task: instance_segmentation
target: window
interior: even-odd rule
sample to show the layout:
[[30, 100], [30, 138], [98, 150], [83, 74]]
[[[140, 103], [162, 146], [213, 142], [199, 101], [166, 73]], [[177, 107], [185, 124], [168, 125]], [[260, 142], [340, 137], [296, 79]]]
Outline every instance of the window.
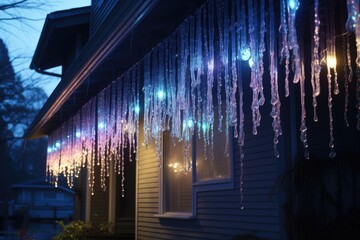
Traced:
[[[160, 177], [160, 186], [161, 198], [159, 209], [160, 214], [159, 217], [188, 218], [192, 218], [196, 213], [196, 206], [193, 205], [196, 203], [196, 193], [202, 191], [208, 191], [224, 189], [230, 189], [234, 187], [233, 175], [232, 171], [233, 167], [233, 162], [231, 158], [232, 150], [232, 141], [230, 141], [225, 152], [226, 139], [225, 128], [225, 121], [223, 121], [222, 133], [218, 131], [218, 122], [215, 122], [213, 141], [213, 147], [210, 145], [204, 146], [204, 138], [198, 138], [198, 134], [195, 132], [193, 136], [192, 147], [190, 150], [192, 153], [192, 171], [185, 173], [183, 164], [184, 160], [184, 142], [174, 142], [171, 136], [171, 132], [166, 130], [163, 134], [163, 150], [162, 167]], [[215, 119], [218, 119], [218, 109], [214, 108]], [[204, 128], [200, 125], [195, 125], [195, 131]], [[232, 139], [230, 130], [229, 137]]]
[[188, 213], [190, 216], [192, 212], [192, 172], [183, 172], [184, 150], [184, 142], [178, 142], [174, 145], [171, 135], [170, 131], [165, 131], [163, 137], [163, 213]]
[[[196, 137], [195, 142], [196, 140], [196, 155], [196, 184], [200, 185], [201, 184], [215, 183], [221, 181], [231, 180], [231, 162], [230, 155], [231, 153], [230, 148], [231, 142], [230, 140], [226, 150], [225, 147], [226, 143], [225, 122], [225, 118], [222, 122], [222, 132], [218, 132], [218, 127], [219, 121], [214, 121], [213, 140], [213, 146], [210, 145], [206, 146], [206, 150], [205, 152], [204, 140]], [[218, 109], [216, 106], [214, 109], [215, 118], [214, 119], [218, 120]]]
[[211, 146], [207, 146], [207, 150], [205, 154], [204, 141], [201, 139], [196, 138], [196, 183], [205, 183], [209, 181], [212, 181], [228, 179], [231, 177], [230, 155], [229, 154], [231, 149], [227, 148], [227, 155], [225, 152], [225, 147], [226, 137], [224, 132], [219, 132], [215, 129], [214, 134], [213, 145], [213, 149], [211, 149]]

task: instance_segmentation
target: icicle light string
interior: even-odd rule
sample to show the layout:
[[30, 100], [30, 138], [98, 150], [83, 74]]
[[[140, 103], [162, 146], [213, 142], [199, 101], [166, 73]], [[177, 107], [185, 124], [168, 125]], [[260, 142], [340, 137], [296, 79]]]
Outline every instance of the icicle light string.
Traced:
[[[244, 131], [244, 106], [243, 99], [244, 87], [250, 87], [252, 92], [251, 102], [253, 133], [257, 133], [261, 118], [260, 109], [265, 102], [263, 84], [264, 76], [269, 76], [271, 97], [270, 101], [274, 135], [273, 143], [275, 156], [278, 157], [277, 145], [281, 134], [280, 105], [278, 70], [278, 57], [285, 68], [284, 84], [285, 88], [285, 97], [289, 95], [289, 84], [290, 70], [293, 70], [294, 83], [299, 83], [301, 102], [301, 137], [305, 150], [305, 158], [308, 158], [306, 127], [304, 63], [295, 26], [296, 12], [300, 5], [299, 0], [280, 0], [280, 21], [277, 27], [273, 0], [262, 1], [244, 0], [231, 1], [223, 0], [209, 0], [192, 15], [187, 18], [170, 36], [156, 46], [142, 59], [81, 108], [79, 112], [65, 122], [49, 136], [47, 167], [47, 178], [57, 186], [58, 175], [64, 174], [70, 186], [80, 173], [80, 169], [86, 167], [88, 174], [88, 187], [93, 195], [95, 179], [105, 191], [107, 179], [111, 170], [121, 175], [122, 196], [125, 192], [124, 183], [126, 152], [130, 161], [135, 154], [137, 160], [139, 145], [139, 131], [143, 131], [143, 142], [146, 147], [154, 140], [157, 155], [160, 160], [162, 153], [162, 133], [170, 129], [174, 144], [184, 140], [184, 172], [191, 171], [192, 161], [191, 146], [192, 138], [196, 137], [204, 142], [204, 154], [212, 159], [214, 131], [224, 131], [227, 139], [224, 150], [226, 156], [230, 139], [229, 128], [235, 127], [234, 135], [240, 147], [240, 162], [241, 166], [240, 181], [241, 201], [243, 201], [243, 149], [245, 136]], [[312, 97], [315, 117], [317, 104], [316, 98], [320, 93], [320, 44], [322, 40], [319, 33], [320, 29], [319, 1], [315, 0], [311, 58], [312, 66], [311, 73]], [[334, 25], [326, 18], [324, 26], [328, 26], [326, 30], [328, 97], [331, 157], [335, 156], [332, 119], [332, 71], [336, 75], [336, 61], [331, 62], [331, 57], [335, 57]], [[359, 8], [357, 0], [348, 0], [348, 13], [347, 30], [355, 33], [357, 52], [357, 81], [356, 88], [358, 129], [360, 129], [360, 62], [359, 58], [360, 38]], [[346, 42], [346, 58], [348, 71], [345, 84], [351, 81], [352, 74], [350, 52], [350, 43]], [[349, 85], [347, 84], [344, 117], [347, 111]], [[242, 75], [250, 70], [250, 85], [244, 83], [247, 77]], [[95, 178], [95, 165], [100, 169], [100, 177]], [[334, 81], [334, 93], [337, 94], [337, 82]], [[277, 30], [280, 34], [278, 46], [276, 39]], [[269, 60], [268, 66], [264, 66], [264, 58]], [[139, 121], [143, 121], [143, 129], [139, 129]], [[269, 37], [265, 38], [266, 31]], [[247, 61], [249, 66], [243, 63]]]
[[320, 27], [321, 21], [320, 23], [319, 8], [319, 0], [315, 0], [314, 5], [314, 29], [312, 47], [313, 51], [312, 52], [311, 76], [311, 83], [313, 91], [312, 95], [313, 99], [313, 119], [316, 123], [318, 120], [316, 106], [317, 108], [317, 96], [319, 96], [320, 92], [320, 77], [321, 67], [320, 62], [319, 47], [320, 49], [319, 41], [320, 37], [319, 36]]

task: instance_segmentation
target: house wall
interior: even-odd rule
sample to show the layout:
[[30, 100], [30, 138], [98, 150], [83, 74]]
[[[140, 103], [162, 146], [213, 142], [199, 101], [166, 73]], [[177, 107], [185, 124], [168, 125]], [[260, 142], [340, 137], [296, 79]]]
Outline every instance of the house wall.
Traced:
[[[108, 222], [109, 216], [108, 211], [109, 213], [109, 191], [104, 191], [101, 187], [100, 182], [100, 166], [95, 166], [95, 176], [94, 195], [90, 196], [90, 217], [89, 219], [91, 223], [96, 224], [101, 223]], [[106, 182], [106, 185], [109, 186], [109, 180], [107, 178]]]
[[[244, 150], [245, 155], [244, 164], [244, 205], [245, 209], [241, 210], [240, 192], [239, 188], [240, 182], [240, 161], [239, 148], [235, 138], [233, 151], [235, 182], [234, 188], [225, 190], [199, 192], [195, 195], [196, 209], [197, 214], [194, 219], [174, 219], [160, 218], [153, 215], [159, 214], [160, 189], [158, 161], [154, 145], [149, 145], [147, 149], [141, 145], [139, 149], [139, 166], [137, 180], [137, 239], [232, 239], [237, 235], [246, 233], [268, 239], [280, 239], [281, 230], [280, 213], [281, 215], [279, 200], [277, 180], [279, 175], [279, 164], [283, 159], [274, 158], [273, 143], [272, 119], [264, 112], [258, 135], [252, 135], [252, 126], [250, 118], [245, 120], [246, 143]], [[140, 134], [140, 144], [144, 137]], [[250, 112], [244, 116], [252, 116]]]

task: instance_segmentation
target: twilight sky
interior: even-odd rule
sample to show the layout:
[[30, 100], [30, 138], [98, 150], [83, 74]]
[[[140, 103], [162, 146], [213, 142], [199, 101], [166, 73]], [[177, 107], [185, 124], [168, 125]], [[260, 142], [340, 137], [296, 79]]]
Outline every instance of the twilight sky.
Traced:
[[[38, 85], [44, 88], [45, 91], [49, 96], [58, 83], [60, 79], [55, 77], [51, 77], [39, 74], [29, 68], [33, 54], [37, 45], [44, 22], [47, 14], [56, 11], [90, 5], [91, 0], [51, 0], [49, 1], [43, 1], [47, 3], [42, 9], [20, 10], [16, 10], [16, 14], [27, 18], [36, 19], [36, 21], [28, 20], [24, 20], [22, 24], [14, 21], [2, 22], [0, 20], [0, 36], [8, 47], [10, 57], [13, 61], [13, 65], [17, 73], [19, 73], [24, 80], [29, 79], [40, 79], [40, 80]], [[0, 11], [0, 19], [8, 16]], [[0, 5], [8, 3], [9, 1], [0, 0]]]

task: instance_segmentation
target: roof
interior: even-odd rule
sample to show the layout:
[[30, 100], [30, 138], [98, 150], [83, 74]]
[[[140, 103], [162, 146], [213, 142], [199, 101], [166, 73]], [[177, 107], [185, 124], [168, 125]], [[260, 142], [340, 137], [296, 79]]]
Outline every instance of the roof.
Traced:
[[34, 120], [25, 135], [25, 138], [30, 139], [49, 135], [65, 121], [75, 114], [82, 106], [100, 91], [108, 85], [142, 58], [157, 44], [175, 30], [185, 17], [191, 13], [206, 0], [181, 1], [153, 0], [124, 0], [117, 4], [114, 9], [96, 32], [90, 39], [77, 58], [64, 74], [62, 79]]
[[11, 185], [11, 188], [14, 189], [50, 189], [55, 190], [53, 189], [58, 189], [62, 191], [67, 192], [71, 194], [76, 194], [74, 193], [76, 192], [71, 189], [70, 188], [59, 185], [57, 186], [59, 187], [53, 187], [55, 186], [51, 184], [45, 181], [45, 180], [41, 178], [42, 179], [34, 179], [20, 183]]
[[90, 11], [90, 7], [83, 7], [53, 12], [47, 15], [33, 58], [30, 67], [31, 69], [44, 70], [55, 67], [60, 66], [65, 52], [65, 48], [68, 47], [73, 40], [76, 33], [83, 32], [88, 33], [89, 29]]

